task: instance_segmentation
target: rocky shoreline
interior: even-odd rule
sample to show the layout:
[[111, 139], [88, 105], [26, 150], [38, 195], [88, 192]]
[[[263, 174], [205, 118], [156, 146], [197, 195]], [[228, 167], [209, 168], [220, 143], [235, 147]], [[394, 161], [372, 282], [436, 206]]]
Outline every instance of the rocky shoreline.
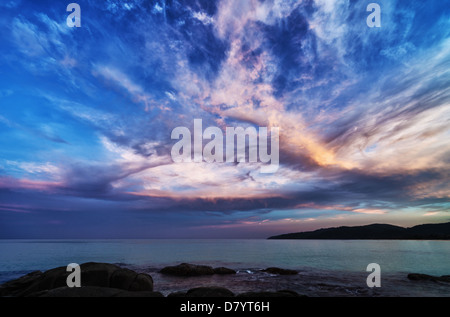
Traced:
[[[66, 283], [67, 278], [71, 272], [67, 272], [66, 267], [60, 267], [48, 270], [44, 272], [36, 271], [0, 285], [0, 297], [165, 297], [169, 298], [178, 297], [288, 297], [329, 296], [337, 291], [341, 294], [346, 294], [354, 296], [391, 296], [393, 290], [389, 293], [385, 293], [359, 285], [348, 286], [337, 280], [329, 280], [324, 282], [316, 277], [295, 270], [272, 267], [261, 269], [256, 273], [245, 273], [224, 267], [214, 268], [210, 266], [185, 263], [173, 266], [169, 266], [153, 271], [142, 272], [114, 264], [89, 262], [80, 265], [81, 273], [81, 287], [69, 288]], [[411, 273], [400, 279], [404, 287], [414, 287], [420, 291], [425, 286], [429, 288], [442, 287], [445, 295], [450, 297], [450, 276], [446, 275], [440, 277], [416, 273]], [[250, 288], [232, 287], [236, 285], [254, 285]], [[167, 283], [173, 286], [169, 292], [167, 289]]]
[[[151, 275], [144, 273], [138, 273], [130, 269], [107, 263], [88, 262], [80, 265], [82, 277], [81, 282], [81, 287], [67, 287], [66, 280], [70, 273], [63, 266], [43, 272], [39, 271], [32, 272], [19, 278], [0, 285], [0, 297], [166, 297], [160, 292], [154, 290], [154, 283]], [[168, 294], [167, 297], [298, 297], [303, 296], [291, 290], [287, 290], [255, 292], [248, 292], [236, 294], [224, 287], [218, 286], [202, 286], [183, 291], [179, 291]], [[210, 275], [221, 275], [236, 274], [235, 270], [223, 267], [213, 268], [209, 266], [183, 263], [176, 266], [169, 266], [160, 270], [161, 274], [180, 277], [186, 277]], [[279, 274], [297, 274], [296, 271], [277, 268], [267, 268], [268, 272]]]

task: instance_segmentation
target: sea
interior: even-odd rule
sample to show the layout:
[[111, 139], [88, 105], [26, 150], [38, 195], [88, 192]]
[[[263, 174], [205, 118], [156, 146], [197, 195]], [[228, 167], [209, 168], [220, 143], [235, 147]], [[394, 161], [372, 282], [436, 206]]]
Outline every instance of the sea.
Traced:
[[[450, 275], [450, 241], [382, 240], [262, 240], [233, 239], [213, 240], [204, 239], [194, 240], [162, 239], [160, 240], [0, 240], [0, 284], [37, 270], [43, 271], [71, 263], [100, 262], [112, 263], [141, 272], [150, 274], [154, 281], [154, 290], [166, 295], [175, 292], [202, 286], [220, 286], [228, 288], [236, 294], [258, 291], [276, 291], [288, 289], [311, 297], [349, 296], [374, 297], [407, 297], [450, 296], [450, 283], [427, 281], [412, 281], [407, 278], [408, 273], [420, 273], [438, 276]], [[217, 275], [185, 278], [164, 275], [158, 272], [164, 267], [181, 263], [188, 263], [231, 268], [238, 272], [234, 275]], [[367, 268], [373, 262], [380, 266], [380, 287], [369, 287], [367, 280], [372, 271]], [[275, 267], [298, 270], [298, 275], [277, 275], [262, 271], [269, 267]]]

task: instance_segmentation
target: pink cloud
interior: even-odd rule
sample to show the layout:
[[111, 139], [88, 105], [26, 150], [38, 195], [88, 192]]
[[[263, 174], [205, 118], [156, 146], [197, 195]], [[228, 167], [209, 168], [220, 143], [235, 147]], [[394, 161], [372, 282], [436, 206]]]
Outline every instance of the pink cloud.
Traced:
[[49, 181], [45, 181], [25, 179], [18, 179], [10, 177], [0, 177], [0, 188], [11, 188], [26, 189], [30, 189], [42, 191], [51, 191], [59, 187], [63, 186], [63, 182]]

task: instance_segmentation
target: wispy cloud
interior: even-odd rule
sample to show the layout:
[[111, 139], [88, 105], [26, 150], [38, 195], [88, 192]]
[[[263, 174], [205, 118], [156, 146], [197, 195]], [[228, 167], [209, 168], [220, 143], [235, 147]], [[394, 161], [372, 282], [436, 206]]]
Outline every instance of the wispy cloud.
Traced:
[[[435, 220], [444, 220], [449, 209], [450, 190], [449, 185], [450, 88], [449, 9], [442, 3], [430, 8], [418, 2], [382, 1], [382, 28], [367, 29], [365, 3], [344, 1], [259, 1], [255, 0], [189, 1], [154, 1], [150, 6], [139, 0], [125, 2], [109, 0], [104, 3], [85, 1], [90, 10], [83, 10], [83, 28], [71, 29], [66, 26], [64, 16], [46, 8], [21, 1], [7, 1], [0, 5], [4, 11], [0, 70], [2, 77], [0, 129], [2, 140], [0, 208], [15, 210], [20, 193], [30, 201], [28, 210], [45, 215], [44, 225], [56, 220], [61, 227], [66, 223], [49, 211], [52, 205], [73, 204], [78, 213], [88, 212], [98, 216], [110, 208], [117, 221], [140, 227], [137, 218], [167, 226], [170, 222], [187, 223], [185, 230], [245, 231], [254, 226], [263, 232], [346, 222], [357, 223], [377, 219], [393, 220], [409, 224], [426, 215]], [[217, 126], [224, 131], [227, 126], [280, 127], [280, 169], [274, 174], [260, 175], [260, 164], [196, 163], [175, 164], [170, 157], [172, 129], [178, 126], [192, 127], [194, 118], [201, 118], [205, 126]]]

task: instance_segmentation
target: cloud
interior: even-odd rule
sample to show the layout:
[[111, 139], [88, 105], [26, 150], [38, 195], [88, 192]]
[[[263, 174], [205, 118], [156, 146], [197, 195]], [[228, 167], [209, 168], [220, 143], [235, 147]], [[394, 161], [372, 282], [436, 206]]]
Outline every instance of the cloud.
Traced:
[[11, 9], [17, 7], [21, 2], [21, 0], [11, 0], [3, 2], [0, 5], [1, 6]]
[[210, 16], [209, 16], [204, 12], [193, 12], [192, 15], [194, 18], [200, 21], [204, 24], [207, 25], [213, 23], [214, 19]]
[[[110, 0], [103, 4], [88, 0], [89, 10], [83, 10], [83, 28], [75, 30], [65, 27], [63, 18], [44, 8], [33, 10], [20, 4], [21, 14], [5, 7], [3, 62], [0, 69], [5, 76], [0, 132], [7, 134], [0, 145], [8, 149], [2, 162], [2, 211], [37, 210], [44, 215], [43, 227], [55, 222], [64, 227], [65, 220], [44, 209], [57, 205], [75, 205], [73, 210], [97, 221], [110, 208], [115, 221], [137, 226], [137, 218], [164, 224], [186, 221], [190, 228], [230, 230], [258, 226], [277, 228], [288, 227], [354, 219], [395, 219], [397, 214], [444, 217], [449, 197], [448, 175], [450, 102], [449, 73], [448, 9], [443, 3], [426, 9], [417, 2], [382, 1], [382, 29], [367, 29], [365, 3], [342, 1], [237, 1], [155, 1], [150, 6], [139, 0], [124, 2]], [[265, 175], [258, 173], [262, 164], [174, 163], [170, 157], [172, 129], [178, 126], [192, 128], [194, 118], [202, 119], [204, 126], [217, 126], [225, 132], [227, 126], [280, 127], [280, 167], [276, 174]], [[31, 200], [27, 207], [14, 207], [22, 199]], [[50, 141], [36, 145], [36, 137]]]
[[[143, 103], [145, 106], [145, 111], [149, 111], [151, 105], [155, 103], [151, 95], [144, 92], [143, 88], [132, 81], [123, 73], [116, 69], [112, 69], [105, 66], [97, 66], [95, 68], [94, 75], [100, 75], [107, 79], [112, 81], [127, 91], [135, 102]], [[169, 110], [169, 107], [164, 109]]]
[[21, 170], [25, 171], [26, 173], [33, 174], [47, 174], [51, 176], [55, 176], [59, 174], [60, 172], [60, 168], [49, 162], [44, 163], [26, 162], [7, 161], [5, 163], [10, 166], [16, 167]]

